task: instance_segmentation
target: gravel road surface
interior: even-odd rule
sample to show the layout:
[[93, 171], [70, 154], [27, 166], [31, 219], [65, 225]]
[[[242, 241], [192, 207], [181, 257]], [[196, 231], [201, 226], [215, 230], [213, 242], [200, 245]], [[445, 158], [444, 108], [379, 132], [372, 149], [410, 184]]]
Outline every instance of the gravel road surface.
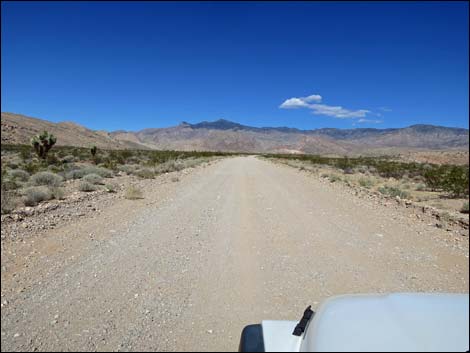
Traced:
[[299, 319], [307, 305], [317, 306], [324, 299], [332, 295], [351, 293], [430, 291], [435, 292], [469, 292], [468, 236], [455, 239], [455, 235], [410, 217], [392, 208], [342, 192], [298, 170], [249, 156], [224, 159], [204, 168], [200, 167], [181, 177], [179, 182], [159, 183], [145, 192], [143, 200], [118, 200], [95, 217], [79, 218], [39, 236], [3, 245], [2, 253], [1, 351], [20, 350], [152, 351], [237, 350], [240, 332], [245, 325], [268, 319]]

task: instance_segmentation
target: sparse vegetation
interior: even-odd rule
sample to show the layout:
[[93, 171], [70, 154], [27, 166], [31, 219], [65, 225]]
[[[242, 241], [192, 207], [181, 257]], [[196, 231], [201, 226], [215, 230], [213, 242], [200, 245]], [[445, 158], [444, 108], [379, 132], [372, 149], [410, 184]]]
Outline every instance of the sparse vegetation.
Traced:
[[[172, 172], [196, 166], [213, 157], [235, 155], [231, 153], [213, 152], [179, 151], [129, 150], [96, 150], [92, 147], [86, 148], [55, 145], [56, 140], [53, 135], [46, 132], [34, 137], [31, 141], [31, 146], [25, 145], [2, 145], [2, 212], [7, 212], [18, 204], [19, 195], [23, 195], [29, 205], [35, 205], [44, 200], [52, 198], [60, 199], [66, 196], [63, 180], [83, 179], [77, 188], [82, 191], [93, 191], [98, 189], [97, 185], [102, 184], [104, 178], [113, 178], [118, 170], [141, 178], [153, 178], [162, 173]], [[117, 188], [108, 182], [103, 188], [109, 192], [113, 192]], [[31, 186], [38, 187], [43, 186], [47, 187], [47, 191], [43, 188], [36, 189]], [[89, 163], [91, 154], [93, 164]], [[50, 152], [54, 145], [53, 153]]]
[[142, 191], [135, 186], [131, 185], [125, 190], [124, 197], [131, 200], [141, 199], [143, 198], [143, 194]]
[[392, 178], [398, 180], [405, 178], [419, 182], [432, 191], [439, 191], [446, 192], [448, 196], [456, 198], [469, 195], [469, 170], [468, 165], [441, 165], [427, 164], [412, 162], [408, 163], [395, 161], [388, 157], [375, 158], [371, 157], [361, 157], [353, 158], [345, 157], [341, 158], [327, 157], [315, 155], [264, 154], [264, 157], [271, 158], [280, 158], [287, 161], [301, 161], [308, 164], [321, 165], [341, 169], [345, 174], [349, 174], [353, 170], [357, 170], [387, 179]]

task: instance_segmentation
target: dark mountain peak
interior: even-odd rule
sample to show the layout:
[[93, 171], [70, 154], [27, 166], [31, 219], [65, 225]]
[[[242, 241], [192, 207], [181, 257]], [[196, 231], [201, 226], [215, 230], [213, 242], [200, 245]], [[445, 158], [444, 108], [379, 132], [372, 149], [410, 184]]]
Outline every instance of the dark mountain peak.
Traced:
[[222, 119], [218, 119], [218, 120], [210, 122], [209, 121], [205, 121], [195, 124], [190, 124], [190, 126], [194, 129], [204, 128], [207, 129], [228, 130], [235, 129], [242, 129], [249, 128], [245, 126], [228, 120]]
[[468, 129], [453, 127], [438, 126], [429, 124], [416, 124], [408, 127], [407, 129], [415, 131], [415, 132], [424, 133], [446, 132], [450, 132], [460, 134], [468, 134]]

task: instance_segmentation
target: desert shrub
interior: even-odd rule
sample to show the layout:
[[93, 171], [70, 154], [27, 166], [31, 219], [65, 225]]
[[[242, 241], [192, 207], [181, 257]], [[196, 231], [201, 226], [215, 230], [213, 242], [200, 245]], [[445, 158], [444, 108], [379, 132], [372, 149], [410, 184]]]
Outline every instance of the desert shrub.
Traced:
[[141, 178], [146, 179], [151, 179], [155, 177], [155, 173], [153, 170], [146, 168], [145, 169], [141, 169], [134, 172], [135, 175]]
[[7, 190], [3, 188], [3, 184], [2, 183], [1, 193], [0, 198], [1, 196], [1, 214], [7, 214], [14, 210], [18, 203], [18, 201], [15, 193]]
[[125, 173], [129, 175], [130, 174], [134, 173], [139, 167], [138, 165], [126, 164], [122, 165], [117, 166], [117, 170], [118, 170]]
[[10, 170], [8, 174], [13, 180], [17, 180], [23, 182], [24, 182], [28, 181], [30, 177], [29, 173], [21, 169], [16, 169], [14, 170]]
[[85, 183], [86, 182], [93, 184], [101, 184], [103, 179], [100, 175], [93, 173], [85, 175], [82, 179]]
[[31, 161], [29, 162], [24, 164], [23, 167], [24, 170], [31, 174], [34, 174], [40, 171], [42, 167], [40, 163], [36, 161]]
[[52, 195], [52, 198], [56, 199], [61, 200], [65, 198], [65, 192], [63, 188], [59, 187], [50, 187], [49, 189]]
[[367, 188], [371, 188], [374, 184], [374, 182], [369, 178], [360, 177], [359, 182], [360, 186]]
[[24, 204], [27, 206], [34, 206], [38, 204], [39, 202], [49, 200], [53, 197], [53, 195], [51, 191], [48, 187], [44, 186], [35, 186], [37, 187], [33, 187], [27, 188], [24, 192]]
[[79, 191], [87, 192], [91, 192], [96, 190], [96, 189], [95, 185], [89, 182], [85, 181], [80, 181], [79, 185], [78, 186]]
[[457, 197], [467, 195], [469, 194], [469, 171], [468, 167], [462, 168], [459, 166], [452, 166], [446, 169], [445, 178], [442, 186], [443, 190], [449, 192], [453, 196]]
[[468, 214], [469, 212], [469, 203], [467, 200], [462, 206], [461, 210], [459, 211], [462, 213]]
[[322, 173], [321, 176], [321, 178], [328, 178], [329, 176], [330, 175], [326, 173]]
[[75, 156], [71, 155], [67, 155], [65, 156], [61, 159], [62, 163], [72, 163], [76, 161], [78, 159]]
[[32, 184], [38, 186], [42, 185], [49, 186], [60, 186], [61, 182], [64, 181], [62, 177], [56, 174], [49, 172], [39, 172], [39, 173], [32, 175], [30, 181], [31, 179]]
[[397, 196], [401, 198], [407, 198], [409, 197], [409, 193], [405, 191], [403, 191], [396, 187], [384, 186], [383, 186], [378, 189], [380, 193], [390, 196], [395, 197]]
[[169, 172], [178, 171], [184, 169], [185, 167], [182, 162], [178, 162], [174, 160], [169, 160], [159, 165], [157, 165], [155, 169], [157, 173], [165, 173]]
[[85, 166], [87, 167], [72, 170], [67, 173], [67, 179], [80, 179], [89, 174], [96, 174], [104, 178], [110, 178], [113, 176], [113, 172], [110, 170], [102, 167], [94, 166]]
[[329, 181], [333, 183], [337, 181], [340, 181], [341, 179], [338, 175], [332, 174], [329, 177]]
[[142, 194], [141, 190], [136, 187], [132, 185], [125, 190], [124, 197], [131, 200], [139, 199], [143, 198], [143, 194]]
[[115, 185], [113, 184], [106, 184], [105, 187], [106, 191], [110, 193], [114, 193], [115, 191]]
[[2, 190], [10, 191], [11, 190], [15, 190], [21, 187], [21, 184], [18, 182], [8, 177], [3, 177], [2, 180]]
[[415, 190], [418, 191], [424, 191], [426, 189], [426, 185], [422, 183], [420, 183], [416, 185]]
[[171, 178], [171, 181], [174, 182], [178, 182], [180, 179], [177, 177], [175, 176]]

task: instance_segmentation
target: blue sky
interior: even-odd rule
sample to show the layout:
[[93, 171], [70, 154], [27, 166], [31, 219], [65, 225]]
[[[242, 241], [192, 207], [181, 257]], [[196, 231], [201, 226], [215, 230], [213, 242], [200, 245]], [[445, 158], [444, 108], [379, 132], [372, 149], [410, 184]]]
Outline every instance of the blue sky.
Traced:
[[362, 2], [352, 3], [292, 2], [177, 2], [104, 2], [100, 3], [72, 2], [10, 2], [2, 1], [1, 82], [1, 110], [57, 121], [71, 120], [94, 129], [127, 130], [176, 125], [182, 121], [195, 122], [222, 118], [253, 126], [288, 126], [306, 129], [325, 127], [398, 127], [421, 123], [468, 127], [469, 48], [468, 44], [469, 8], [467, 2]]

